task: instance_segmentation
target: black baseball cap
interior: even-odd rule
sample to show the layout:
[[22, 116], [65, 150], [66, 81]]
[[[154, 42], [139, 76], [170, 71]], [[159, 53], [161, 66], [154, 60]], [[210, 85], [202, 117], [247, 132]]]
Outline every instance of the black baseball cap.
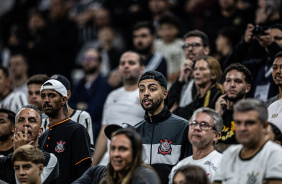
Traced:
[[71, 85], [69, 80], [64, 76], [60, 74], [56, 74], [52, 75], [49, 79], [54, 79], [59, 81], [64, 85], [67, 90], [71, 90]]
[[144, 73], [143, 73], [140, 78], [138, 84], [139, 87], [139, 83], [143, 80], [149, 79], [153, 79], [159, 82], [161, 86], [163, 86], [167, 91], [167, 83], [166, 79], [163, 74], [157, 71], [148, 71]]
[[112, 134], [118, 130], [124, 128], [128, 128], [135, 129], [133, 126], [126, 123], [122, 123], [122, 126], [115, 124], [111, 124], [107, 126], [106, 127], [104, 130], [104, 132], [106, 136], [109, 140], [111, 140]]

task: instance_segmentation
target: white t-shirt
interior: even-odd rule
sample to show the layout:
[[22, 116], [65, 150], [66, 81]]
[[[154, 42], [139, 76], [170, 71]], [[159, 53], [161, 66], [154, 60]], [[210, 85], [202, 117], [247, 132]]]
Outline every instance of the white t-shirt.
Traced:
[[[102, 125], [106, 125], [113, 124], [122, 125], [122, 123], [126, 123], [131, 125], [133, 126], [143, 120], [145, 112], [140, 103], [139, 94], [139, 89], [137, 88], [136, 90], [132, 91], [126, 91], [124, 87], [120, 87], [109, 94], [105, 102], [104, 107], [102, 121]], [[102, 165], [107, 165], [109, 161], [109, 155], [108, 151], [107, 151], [102, 159], [99, 164]], [[108, 139], [108, 148], [107, 150], [109, 150], [109, 145], [110, 141]]]
[[282, 131], [282, 99], [278, 100], [272, 103], [268, 108], [268, 121], [274, 124]]
[[16, 113], [17, 115], [17, 113], [23, 106], [28, 104], [28, 102], [27, 95], [24, 93], [20, 91], [15, 92], [15, 91], [9, 94], [3, 99], [0, 102], [0, 108], [3, 108], [8, 109]]
[[241, 159], [240, 154], [242, 149], [242, 145], [233, 145], [228, 148], [223, 154], [222, 160], [220, 164], [219, 168], [213, 181], [220, 181], [224, 184], [238, 184], [252, 183], [256, 184], [256, 183], [260, 184], [264, 183], [267, 179], [271, 179], [282, 180], [282, 160], [281, 158], [282, 154], [282, 150], [281, 146], [277, 144], [270, 141], [267, 141], [264, 145], [253, 157], [246, 159]]
[[177, 165], [173, 167], [169, 176], [169, 184], [172, 184], [173, 182], [173, 178], [175, 173], [180, 167], [188, 165], [196, 165], [201, 167], [205, 170], [210, 181], [211, 182], [213, 182], [214, 177], [220, 163], [222, 156], [223, 155], [215, 150], [210, 153], [210, 154], [203, 158], [198, 160], [194, 160], [192, 155], [180, 161]]

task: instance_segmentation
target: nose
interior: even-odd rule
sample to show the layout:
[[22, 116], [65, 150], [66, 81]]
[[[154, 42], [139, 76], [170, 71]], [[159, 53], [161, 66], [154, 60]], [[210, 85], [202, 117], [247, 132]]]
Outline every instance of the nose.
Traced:
[[21, 166], [19, 169], [19, 174], [21, 175], [25, 175], [25, 172], [23, 168]]
[[235, 84], [235, 83], [232, 79], [231, 83], [231, 87], [232, 85], [234, 88]]

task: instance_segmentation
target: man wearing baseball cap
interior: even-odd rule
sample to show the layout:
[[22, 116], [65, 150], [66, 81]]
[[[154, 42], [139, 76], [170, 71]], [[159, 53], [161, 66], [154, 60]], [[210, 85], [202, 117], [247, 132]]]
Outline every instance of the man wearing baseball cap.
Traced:
[[172, 167], [178, 163], [182, 159], [192, 154], [192, 148], [190, 143], [187, 138], [188, 132], [188, 121], [171, 113], [165, 103], [168, 95], [167, 86], [167, 82], [164, 76], [160, 72], [154, 71], [147, 71], [140, 77], [138, 86], [139, 88], [139, 92], [140, 102], [145, 112], [144, 120], [135, 125], [136, 131], [141, 134], [144, 150], [144, 162], [151, 165], [158, 173], [163, 183], [168, 183], [168, 177]]
[[90, 143], [90, 139], [86, 129], [82, 125], [71, 120], [71, 118], [65, 116], [68, 112], [67, 104], [67, 90], [65, 86], [59, 81], [54, 79], [50, 79], [44, 83], [41, 87], [40, 91], [43, 102], [43, 109], [45, 113], [49, 118], [50, 123], [49, 128], [42, 133], [39, 139], [39, 144], [42, 150], [52, 153], [58, 158], [60, 169], [60, 174], [59, 178], [58, 183], [67, 184], [71, 183], [78, 178], [90, 167], [91, 163]]

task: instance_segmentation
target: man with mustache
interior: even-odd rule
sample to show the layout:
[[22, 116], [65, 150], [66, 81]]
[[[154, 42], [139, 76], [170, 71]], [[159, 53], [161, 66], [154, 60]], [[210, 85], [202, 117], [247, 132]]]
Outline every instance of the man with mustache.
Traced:
[[58, 158], [59, 164], [63, 167], [60, 171], [60, 175], [57, 183], [67, 184], [71, 183], [78, 178], [90, 167], [91, 163], [90, 143], [90, 139], [87, 131], [85, 127], [78, 123], [71, 120], [71, 118], [65, 116], [68, 112], [67, 103], [67, 99], [68, 93], [66, 87], [59, 81], [54, 79], [50, 79], [44, 83], [41, 87], [40, 91], [43, 102], [43, 108], [45, 113], [49, 118], [50, 125], [47, 130], [45, 130], [39, 138], [40, 146], [43, 150], [54, 154]]
[[216, 149], [220, 152], [223, 152], [226, 148], [232, 144], [238, 144], [235, 137], [235, 125], [233, 117], [233, 108], [236, 102], [241, 99], [245, 99], [246, 94], [250, 91], [251, 88], [252, 76], [249, 70], [243, 65], [238, 63], [234, 63], [227, 67], [224, 73], [225, 79], [223, 85], [223, 87], [225, 94], [219, 97], [217, 101], [215, 106], [215, 110], [222, 116], [223, 122], [223, 129], [221, 133], [221, 137], [220, 138], [215, 145]]
[[160, 72], [154, 71], [147, 71], [140, 77], [138, 87], [139, 85], [139, 92], [140, 102], [145, 112], [144, 120], [139, 123], [135, 126], [137, 132], [140, 133], [142, 140], [144, 149], [144, 153], [143, 157], [146, 164], [150, 164], [157, 172], [163, 183], [168, 183], [168, 177], [172, 167], [178, 163], [178, 161], [192, 154], [192, 150], [191, 145], [187, 138], [188, 130], [188, 121], [171, 113], [166, 105], [168, 92], [167, 89], [167, 82], [164, 76]]
[[268, 125], [267, 118], [268, 114], [266, 104], [265, 102], [255, 99], [242, 99], [235, 104], [234, 109], [234, 117], [236, 137], [237, 141], [241, 144], [230, 146], [223, 154], [222, 159], [215, 177], [214, 183], [230, 184], [245, 183], [259, 183], [282, 184], [282, 159], [281, 161], [282, 150], [281, 145], [265, 139]]

